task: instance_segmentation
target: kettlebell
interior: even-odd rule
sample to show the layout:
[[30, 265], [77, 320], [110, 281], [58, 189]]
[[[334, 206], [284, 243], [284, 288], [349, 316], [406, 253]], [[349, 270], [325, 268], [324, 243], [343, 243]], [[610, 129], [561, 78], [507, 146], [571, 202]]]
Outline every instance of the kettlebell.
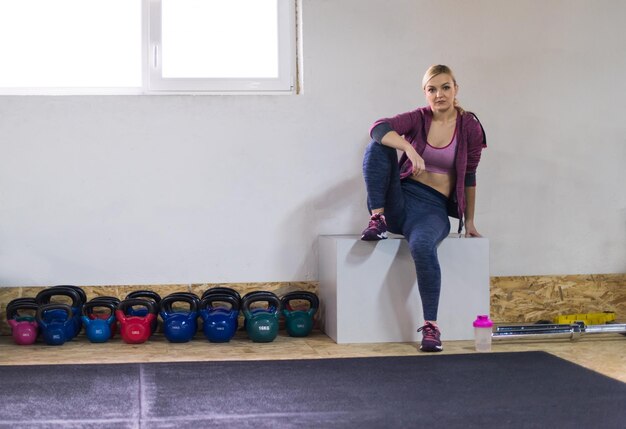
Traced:
[[[235, 334], [238, 326], [238, 319], [240, 311], [240, 301], [236, 296], [229, 293], [220, 293], [214, 292], [206, 296], [200, 303], [200, 315], [203, 321], [203, 332], [206, 338], [211, 342], [227, 342], [231, 340]], [[223, 306], [213, 306], [217, 302], [229, 304], [230, 308]]]
[[[111, 301], [103, 301], [93, 300], [84, 304], [82, 310], [82, 322], [85, 327], [86, 335], [90, 342], [95, 343], [102, 343], [107, 341], [112, 335], [112, 327], [116, 321], [115, 312], [117, 306]], [[105, 308], [109, 309], [109, 314], [107, 318], [99, 317], [94, 317], [93, 308]]]
[[[150, 300], [155, 303], [156, 308], [156, 312], [155, 316], [159, 313], [160, 308], [161, 296], [157, 293], [153, 291], [149, 290], [137, 290], [139, 291], [134, 291], [127, 294], [126, 299], [135, 298], [141, 298]], [[148, 308], [142, 308], [132, 309], [132, 307], [129, 311], [131, 316], [147, 316], [148, 312]], [[154, 334], [156, 332], [158, 325], [158, 319], [156, 316], [152, 323], [151, 328], [151, 334]]]
[[[273, 293], [268, 291], [257, 291], [246, 294], [242, 299], [242, 308], [245, 318], [245, 325], [249, 338], [254, 342], [270, 342], [274, 340], [278, 334], [280, 301], [278, 297]], [[251, 308], [251, 304], [258, 302], [267, 302], [267, 308]]]
[[66, 304], [52, 303], [40, 305], [37, 310], [35, 318], [40, 328], [45, 343], [49, 345], [62, 345], [74, 337], [75, 325], [72, 308]]
[[[168, 341], [176, 343], [181, 343], [190, 341], [196, 333], [197, 329], [198, 308], [199, 300], [195, 294], [181, 292], [171, 294], [162, 299], [161, 304], [161, 309], [159, 313], [163, 321], [163, 332]], [[172, 304], [176, 302], [184, 302], [189, 304], [189, 311], [174, 310]]]
[[[89, 303], [109, 303], [113, 304], [116, 310], [120, 302], [121, 302], [119, 298], [111, 296], [98, 296], [89, 301]], [[98, 319], [102, 319], [107, 320], [110, 316], [110, 312], [96, 312], [92, 309], [87, 315], [91, 320]], [[119, 329], [119, 323], [116, 318], [110, 326], [110, 339], [114, 338]], [[108, 308], [106, 305], [104, 308]], [[113, 313], [114, 316], [114, 310]]]
[[[319, 307], [319, 300], [316, 294], [306, 291], [296, 291], [288, 293], [281, 298], [281, 310], [285, 318], [285, 324], [288, 334], [293, 337], [306, 337], [311, 331], [314, 324], [314, 316]], [[308, 310], [292, 309], [290, 302], [294, 300], [303, 300], [308, 301], [309, 305]]]
[[[71, 318], [73, 325], [73, 329], [71, 337], [65, 340], [70, 340], [78, 335], [82, 327], [82, 322], [81, 318], [82, 312], [82, 306], [84, 303], [82, 299], [82, 295], [77, 289], [77, 287], [65, 286], [55, 286], [41, 290], [36, 296], [35, 299], [38, 305], [42, 305], [52, 303], [51, 298], [54, 296], [65, 296], [70, 298], [72, 302], [71, 307], [72, 313], [70, 318]], [[49, 310], [43, 316], [52, 319], [63, 318], [64, 309]]]
[[[120, 324], [120, 333], [123, 341], [130, 344], [138, 344], [146, 342], [152, 333], [151, 327], [157, 315], [157, 308], [154, 301], [140, 298], [129, 298], [120, 302], [115, 312], [115, 316]], [[134, 306], [146, 308], [144, 316], [130, 315], [136, 312], [132, 310]]]
[[18, 311], [21, 310], [34, 310], [35, 315], [38, 308], [38, 306], [33, 298], [18, 298], [8, 303], [7, 306], [7, 323], [11, 326], [13, 339], [16, 344], [21, 345], [27, 345], [34, 344], [37, 338], [39, 331], [38, 325], [34, 317], [28, 316], [21, 316]]

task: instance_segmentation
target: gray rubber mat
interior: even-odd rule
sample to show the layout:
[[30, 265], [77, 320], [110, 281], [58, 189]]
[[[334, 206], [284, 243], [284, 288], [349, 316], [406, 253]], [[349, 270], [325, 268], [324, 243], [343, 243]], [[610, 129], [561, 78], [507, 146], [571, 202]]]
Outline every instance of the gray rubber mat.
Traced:
[[254, 428], [290, 428], [317, 427], [321, 428], [442, 427], [448, 428], [499, 427], [515, 428], [578, 427], [622, 428], [626, 417], [626, 384], [542, 352], [304, 360], [171, 363], [119, 365], [73, 365], [0, 367], [0, 427], [13, 428], [188, 428], [211, 427]]

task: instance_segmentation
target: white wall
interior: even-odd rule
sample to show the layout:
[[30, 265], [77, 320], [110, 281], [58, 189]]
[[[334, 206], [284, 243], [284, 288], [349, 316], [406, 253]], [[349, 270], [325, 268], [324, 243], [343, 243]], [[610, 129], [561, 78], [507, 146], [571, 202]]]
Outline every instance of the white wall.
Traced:
[[369, 125], [379, 117], [402, 112], [425, 103], [418, 86], [424, 71], [432, 62], [452, 65], [461, 87], [460, 102], [478, 114], [487, 131], [489, 145], [478, 171], [477, 227], [491, 242], [491, 276], [626, 272], [626, 129], [624, 123], [626, 84], [626, 32], [622, 31], [625, 2], [572, 0], [518, 1], [303, 0], [304, 93], [297, 96], [152, 96], [0, 97], [0, 285], [108, 284], [317, 280], [316, 238], [319, 234], [358, 233], [368, 221], [360, 165]]

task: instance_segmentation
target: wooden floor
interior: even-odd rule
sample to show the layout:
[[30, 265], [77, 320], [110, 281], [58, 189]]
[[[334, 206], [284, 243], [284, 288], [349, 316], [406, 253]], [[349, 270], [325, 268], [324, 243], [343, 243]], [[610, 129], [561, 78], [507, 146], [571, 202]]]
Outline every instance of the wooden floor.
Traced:
[[[49, 346], [39, 343], [28, 346], [16, 346], [8, 335], [0, 337], [0, 365], [84, 364], [91, 363], [128, 363], [198, 361], [306, 359], [387, 356], [426, 355], [418, 351], [415, 343], [338, 344], [319, 331], [314, 331], [310, 336], [303, 338], [292, 338], [281, 332], [276, 340], [270, 343], [253, 343], [246, 336], [245, 332], [239, 332], [231, 342], [218, 344], [207, 342], [199, 332], [192, 342], [181, 344], [170, 343], [158, 332], [146, 343], [138, 345], [125, 344], [117, 337], [104, 344], [91, 344], [83, 334], [62, 346]], [[556, 339], [539, 341], [523, 340], [494, 342], [492, 352], [527, 351], [545, 351], [626, 383], [626, 337], [618, 334], [598, 334], [586, 336], [575, 342], [565, 339]], [[436, 355], [475, 353], [472, 341], [444, 341], [445, 351]]]

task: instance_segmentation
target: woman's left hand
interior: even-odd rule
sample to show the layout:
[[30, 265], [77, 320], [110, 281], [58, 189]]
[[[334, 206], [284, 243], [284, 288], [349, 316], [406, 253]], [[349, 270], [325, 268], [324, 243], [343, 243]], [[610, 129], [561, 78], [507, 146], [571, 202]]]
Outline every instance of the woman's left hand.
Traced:
[[474, 224], [473, 220], [469, 220], [465, 222], [465, 236], [466, 238], [473, 237], [482, 237], [482, 236], [477, 230]]

